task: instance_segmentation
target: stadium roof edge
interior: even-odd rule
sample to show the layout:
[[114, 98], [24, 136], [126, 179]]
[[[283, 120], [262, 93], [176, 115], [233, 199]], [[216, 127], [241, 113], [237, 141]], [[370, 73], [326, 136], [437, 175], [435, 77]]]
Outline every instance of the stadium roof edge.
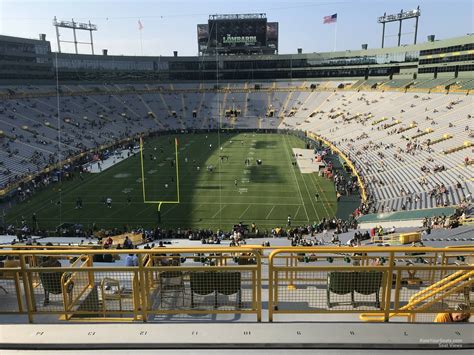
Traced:
[[45, 41], [38, 39], [34, 39], [28, 38], [18, 37], [3, 35], [0, 34], [0, 41], [10, 42], [14, 42], [18, 43], [19, 42], [36, 44], [39, 43], [49, 42], [50, 41]]
[[[238, 55], [224, 56], [225, 60], [232, 60], [253, 59], [258, 58], [262, 60], [275, 59], [275, 58], [284, 59], [296, 58], [303, 59], [309, 58], [309, 59], [322, 57], [326, 58], [337, 57], [346, 57], [395, 53], [400, 52], [415, 51], [447, 47], [457, 45], [461, 45], [474, 42], [474, 34], [468, 34], [468, 35], [441, 40], [437, 40], [433, 42], [425, 42], [414, 45], [405, 45], [398, 47], [375, 48], [364, 50], [360, 49], [354, 50], [348, 50], [332, 52], [319, 52], [296, 54], [258, 55]], [[112, 55], [107, 56], [118, 60], [131, 58], [147, 60], [154, 58], [160, 58], [164, 61], [192, 61], [196, 60], [197, 56], [163, 56], [159, 55], [153, 56]], [[84, 58], [95, 58], [102, 55], [82, 54], [77, 55], [72, 53], [57, 53], [61, 56], [80, 56]], [[199, 57], [203, 60], [216, 60], [213, 55], [208, 57]]]

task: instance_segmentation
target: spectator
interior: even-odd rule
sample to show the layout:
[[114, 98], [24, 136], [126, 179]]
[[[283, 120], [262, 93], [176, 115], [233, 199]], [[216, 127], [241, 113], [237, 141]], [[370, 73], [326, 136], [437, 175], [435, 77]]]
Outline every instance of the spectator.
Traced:
[[130, 240], [128, 236], [126, 236], [123, 244], [123, 248], [126, 249], [133, 249], [133, 244], [131, 240]]
[[468, 322], [471, 314], [470, 313], [470, 309], [468, 305], [466, 304], [458, 304], [455, 308], [455, 312], [451, 313], [438, 313], [434, 321], [434, 322], [439, 323], [463, 322]]
[[126, 266], [129, 267], [134, 266], [138, 266], [138, 258], [136, 254], [128, 254], [128, 255], [126, 259]]
[[104, 243], [104, 248], [107, 249], [111, 247], [113, 243], [113, 239], [110, 237], [108, 237]]

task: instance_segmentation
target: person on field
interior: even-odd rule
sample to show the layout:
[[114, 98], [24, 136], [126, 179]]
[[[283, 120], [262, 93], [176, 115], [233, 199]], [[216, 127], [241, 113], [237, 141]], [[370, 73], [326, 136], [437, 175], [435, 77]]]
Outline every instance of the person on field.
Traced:
[[82, 198], [80, 197], [78, 197], [76, 201], [76, 204], [75, 209], [82, 209]]

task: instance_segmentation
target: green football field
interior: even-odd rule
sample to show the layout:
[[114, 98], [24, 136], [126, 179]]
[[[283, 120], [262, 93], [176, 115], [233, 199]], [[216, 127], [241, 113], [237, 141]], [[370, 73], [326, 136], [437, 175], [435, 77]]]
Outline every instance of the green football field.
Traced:
[[[37, 193], [30, 199], [13, 207], [7, 214], [5, 222], [19, 224], [23, 217], [29, 223], [34, 212], [41, 228], [53, 229], [64, 223], [78, 223], [89, 229], [94, 223], [99, 228], [117, 227], [121, 228], [154, 227], [157, 223], [157, 203], [144, 203], [144, 196], [147, 201], [177, 201], [179, 197], [179, 203], [164, 203], [161, 208], [161, 227], [229, 228], [240, 221], [246, 224], [256, 223], [260, 229], [286, 225], [288, 214], [292, 219], [293, 225], [312, 223], [326, 217], [335, 217], [337, 206], [334, 186], [332, 182], [315, 174], [301, 174], [298, 167], [292, 165], [292, 148], [304, 148], [304, 141], [292, 135], [249, 133], [232, 134], [228, 133], [178, 134], [179, 196], [178, 196], [176, 167], [171, 163], [175, 156], [175, 136], [164, 136], [146, 139], [144, 143], [143, 160], [143, 173], [145, 177], [143, 184], [140, 154], [135, 155], [99, 173], [87, 173], [82, 180], [77, 176], [72, 180], [64, 181]], [[104, 202], [106, 198], [112, 198], [112, 207], [108, 208]], [[75, 208], [78, 198], [82, 199], [83, 209]], [[320, 197], [317, 202], [314, 197], [316, 192]], [[261, 165], [256, 164], [257, 159], [263, 160]], [[213, 172], [207, 170], [208, 166], [213, 166]], [[249, 166], [245, 164], [247, 158], [250, 162]], [[141, 186], [145, 186], [145, 197]]]

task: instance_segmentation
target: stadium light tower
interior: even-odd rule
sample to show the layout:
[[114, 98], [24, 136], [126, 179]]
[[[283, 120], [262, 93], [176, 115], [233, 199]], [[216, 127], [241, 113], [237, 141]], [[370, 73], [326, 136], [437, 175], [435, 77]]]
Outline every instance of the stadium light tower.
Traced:
[[[78, 44], [89, 44], [91, 47], [92, 55], [94, 55], [93, 35], [92, 34], [93, 31], [97, 31], [97, 26], [93, 24], [89, 21], [88, 23], [81, 23], [75, 22], [73, 18], [72, 21], [58, 21], [55, 15], [53, 21], [53, 25], [56, 29], [57, 42], [58, 48], [58, 52], [61, 53], [61, 49], [60, 44], [61, 42], [66, 43], [74, 43], [75, 47], [75, 53], [78, 54]], [[68, 28], [73, 30], [74, 41], [64, 41], [60, 40], [59, 28]], [[90, 42], [78, 42], [76, 35], [76, 30], [85, 30], [90, 32]]]
[[414, 18], [416, 19], [414, 37], [414, 44], [416, 44], [417, 38], [418, 27], [419, 17], [421, 13], [419, 5], [417, 8], [413, 10], [405, 11], [401, 10], [400, 13], [396, 14], [387, 15], [385, 12], [383, 16], [378, 18], [378, 23], [382, 23], [383, 27], [382, 36], [382, 42], [381, 47], [384, 48], [385, 28], [385, 24], [389, 22], [394, 22], [399, 21], [398, 40], [398, 46], [402, 45], [401, 44], [402, 25], [402, 21]]

